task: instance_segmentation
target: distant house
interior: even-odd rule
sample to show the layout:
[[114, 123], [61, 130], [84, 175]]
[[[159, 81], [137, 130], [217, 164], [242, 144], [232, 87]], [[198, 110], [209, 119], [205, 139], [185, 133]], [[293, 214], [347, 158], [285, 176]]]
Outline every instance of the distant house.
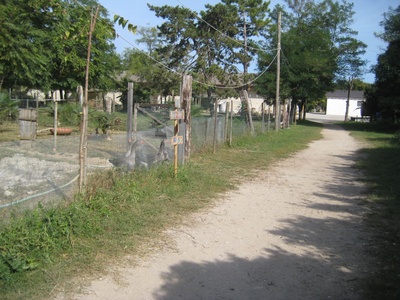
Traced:
[[[226, 105], [227, 101], [233, 104], [233, 108], [232, 109], [235, 114], [239, 113], [241, 111], [242, 105], [241, 99], [239, 97], [233, 98], [235, 97], [230, 97], [218, 100], [218, 112], [223, 113], [225, 113]], [[261, 114], [262, 112], [263, 103], [265, 99], [259, 95], [255, 92], [253, 92], [249, 91], [248, 94], [249, 104], [251, 108], [251, 112], [254, 114]], [[267, 110], [269, 110], [267, 106], [263, 107]]]
[[[347, 94], [347, 90], [335, 90], [335, 91], [327, 93], [327, 98], [326, 115], [339, 116], [345, 116], [346, 108]], [[365, 100], [364, 93], [363, 91], [351, 91], [350, 96], [348, 118], [356, 117], [355, 118], [361, 117], [361, 108], [362, 104]]]

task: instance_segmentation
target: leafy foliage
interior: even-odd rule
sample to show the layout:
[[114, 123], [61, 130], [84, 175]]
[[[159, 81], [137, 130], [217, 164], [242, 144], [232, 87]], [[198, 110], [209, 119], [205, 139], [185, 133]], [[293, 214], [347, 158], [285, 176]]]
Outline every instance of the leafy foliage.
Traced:
[[376, 113], [380, 112], [380, 115], [385, 118], [392, 118], [397, 121], [400, 119], [400, 88], [399, 84], [400, 80], [400, 63], [398, 58], [400, 54], [400, 5], [396, 8], [391, 8], [388, 13], [384, 14], [384, 21], [380, 22], [384, 29], [384, 33], [377, 35], [388, 43], [386, 51], [378, 56], [378, 64], [374, 67], [375, 75], [375, 82], [373, 87], [367, 91], [367, 104], [370, 109], [370, 114], [375, 118]]
[[[77, 126], [80, 124], [81, 120], [81, 108], [79, 104], [77, 103], [65, 102], [67, 103], [58, 104], [57, 109], [57, 117], [60, 123], [64, 125], [73, 126]], [[55, 106], [54, 102], [49, 102], [51, 103], [48, 103], [46, 108], [47, 112], [50, 117], [54, 118], [55, 110]]]
[[[0, 87], [11, 88], [18, 86], [35, 87], [47, 90], [63, 89], [69, 91], [75, 90], [78, 85], [83, 85], [85, 73], [88, 40], [87, 35], [89, 24], [91, 7], [98, 4], [96, 0], [84, 0], [79, 2], [64, 0], [38, 0], [34, 1], [12, 0], [4, 0], [0, 5]], [[107, 11], [101, 7], [99, 18], [93, 36], [90, 75], [90, 87], [102, 89], [115, 85], [113, 82], [115, 75], [114, 71], [119, 68], [119, 59], [111, 42], [114, 37], [113, 23], [107, 19]]]
[[0, 120], [10, 119], [13, 120], [17, 117], [18, 111], [18, 102], [10, 99], [7, 93], [0, 93]]
[[[50, 65], [52, 56], [51, 51], [48, 46], [53, 29], [56, 23], [52, 16], [53, 9], [49, 1], [41, 0], [36, 1], [10, 0], [5, 0], [0, 3], [0, 92], [3, 87], [12, 87], [16, 82], [20, 85], [38, 86], [49, 87], [50, 83], [50, 75], [47, 69]], [[46, 33], [50, 33], [48, 37]]]
[[[277, 5], [271, 15], [273, 19], [281, 11], [283, 15], [282, 38], [281, 44], [282, 48], [282, 59], [281, 78], [283, 78], [281, 86], [281, 99], [291, 99], [292, 103], [291, 119], [294, 119], [294, 110], [298, 105], [302, 107], [306, 102], [311, 102], [325, 97], [326, 92], [333, 89], [334, 80], [340, 75], [357, 78], [360, 74], [363, 63], [359, 58], [365, 45], [354, 38], [355, 32], [350, 27], [354, 13], [352, 4], [345, 2], [335, 2], [327, 0], [316, 3], [310, 0], [296, 1], [286, 0], [289, 10]], [[275, 65], [272, 65], [271, 71], [263, 75], [257, 88], [260, 93], [269, 98], [275, 98], [276, 77], [275, 72]], [[259, 56], [258, 64], [260, 71], [270, 64], [276, 54], [276, 50], [271, 50]], [[277, 44], [276, 27], [262, 44], [266, 47]]]

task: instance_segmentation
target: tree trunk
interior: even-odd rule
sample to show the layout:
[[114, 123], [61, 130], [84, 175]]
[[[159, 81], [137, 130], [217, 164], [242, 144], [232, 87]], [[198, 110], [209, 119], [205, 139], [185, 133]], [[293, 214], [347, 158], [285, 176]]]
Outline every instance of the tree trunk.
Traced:
[[290, 120], [291, 124], [294, 124], [295, 123], [296, 113], [296, 109], [298, 102], [297, 98], [296, 97], [292, 97], [291, 103], [292, 102], [291, 106], [290, 115]]
[[299, 113], [298, 120], [302, 120], [303, 116], [304, 102], [303, 98], [302, 100], [300, 100], [298, 104], [299, 106]]
[[347, 94], [346, 107], [344, 120], [346, 123], [349, 119], [349, 114], [350, 98], [351, 92], [353, 85], [354, 80], [353, 78], [349, 78], [348, 83], [347, 89], [348, 87]]

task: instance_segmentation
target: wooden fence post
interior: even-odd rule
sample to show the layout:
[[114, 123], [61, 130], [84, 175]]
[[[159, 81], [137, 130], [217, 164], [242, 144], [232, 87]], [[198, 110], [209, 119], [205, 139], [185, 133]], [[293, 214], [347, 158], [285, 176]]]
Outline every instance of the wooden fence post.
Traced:
[[214, 124], [213, 145], [213, 154], [216, 154], [217, 135], [217, 126], [218, 106], [218, 102], [217, 98], [215, 98], [214, 105]]
[[190, 159], [191, 147], [191, 110], [192, 88], [192, 76], [188, 75], [184, 75], [183, 77], [182, 88], [182, 102], [181, 100], [183, 111], [184, 109], [184, 121], [186, 125], [185, 127], [184, 152], [184, 157], [185, 157], [184, 161], [188, 161]]
[[80, 140], [79, 157], [80, 168], [79, 185], [79, 192], [82, 193], [86, 184], [86, 170], [87, 148], [87, 140], [88, 118], [88, 104], [89, 72], [91, 52], [92, 36], [96, 24], [97, 16], [99, 12], [99, 6], [97, 6], [95, 14], [91, 16], [88, 43], [87, 55], [85, 77], [85, 87], [83, 103], [82, 108], [82, 128]]
[[228, 141], [229, 137], [228, 131], [229, 123], [229, 117], [230, 107], [230, 103], [228, 102], [226, 102], [225, 120], [225, 126], [224, 137], [225, 141]]
[[128, 151], [132, 143], [132, 125], [133, 102], [133, 82], [129, 82], [128, 84], [128, 88], [127, 107], [127, 116], [128, 114], [127, 121], [127, 151]]

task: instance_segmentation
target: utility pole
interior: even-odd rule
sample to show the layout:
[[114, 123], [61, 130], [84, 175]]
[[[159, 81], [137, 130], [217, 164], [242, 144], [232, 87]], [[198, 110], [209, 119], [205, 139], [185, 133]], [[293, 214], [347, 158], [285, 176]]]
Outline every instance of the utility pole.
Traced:
[[279, 12], [278, 17], [278, 34], [277, 55], [277, 71], [276, 88], [276, 92], [275, 111], [275, 131], [279, 131], [280, 123], [280, 62], [281, 42], [281, 12]]

